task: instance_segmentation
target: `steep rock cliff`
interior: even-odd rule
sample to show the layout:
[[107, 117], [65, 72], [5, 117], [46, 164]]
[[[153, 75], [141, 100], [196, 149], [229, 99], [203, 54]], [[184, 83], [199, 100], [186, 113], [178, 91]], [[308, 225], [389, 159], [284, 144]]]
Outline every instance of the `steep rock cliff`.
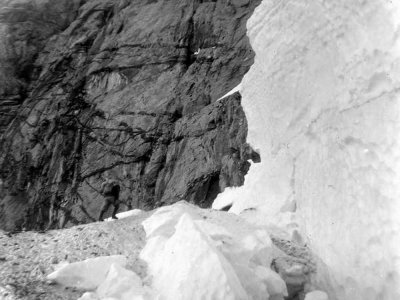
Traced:
[[[49, 17], [55, 10], [45, 9], [57, 1], [28, 1], [40, 14], [22, 13], [28, 6], [16, 7], [10, 4], [2, 10], [1, 38], [5, 41], [1, 56], [3, 67], [0, 105], [2, 133], [0, 154], [1, 178], [0, 226], [5, 229], [54, 227], [69, 224], [93, 221], [99, 212], [102, 200], [98, 190], [106, 172], [120, 181], [122, 186], [121, 200], [127, 207], [152, 208], [183, 199], [204, 207], [209, 206], [218, 193], [226, 187], [242, 185], [249, 166], [247, 159], [258, 157], [246, 144], [247, 123], [237, 93], [223, 99], [217, 100], [238, 84], [253, 62], [253, 53], [246, 37], [246, 22], [259, 1], [237, 0], [215, 1], [169, 1], [101, 0], [57, 2], [57, 9], [63, 12], [58, 19]], [[14, 61], [10, 59], [9, 49], [17, 49], [12, 57]]]

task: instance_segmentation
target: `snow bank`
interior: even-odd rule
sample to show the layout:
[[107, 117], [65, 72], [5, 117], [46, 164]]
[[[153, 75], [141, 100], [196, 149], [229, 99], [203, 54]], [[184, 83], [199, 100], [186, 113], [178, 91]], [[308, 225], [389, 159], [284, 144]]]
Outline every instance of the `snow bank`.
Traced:
[[185, 203], [181, 202], [170, 206], [161, 208], [143, 223], [148, 239], [147, 243], [141, 254], [141, 258], [148, 262], [148, 273], [153, 277], [153, 288], [161, 295], [162, 299], [268, 299], [268, 295], [273, 295], [278, 299], [287, 294], [285, 283], [277, 274], [272, 272], [269, 268], [272, 258], [272, 244], [267, 232], [254, 227], [235, 216], [224, 212], [216, 212], [212, 214], [204, 214], [204, 210]]
[[236, 189], [234, 194], [222, 193], [217, 200], [225, 203], [234, 202], [230, 212], [239, 213], [248, 208], [262, 210], [265, 219], [279, 214], [282, 207], [295, 201], [298, 220], [308, 244], [321, 259], [329, 273], [319, 284], [328, 290], [331, 299], [369, 300], [400, 299], [400, 186], [400, 26], [400, 2], [379, 0], [363, 1], [336, 0], [294, 1], [264, 0], [248, 22], [248, 34], [256, 55], [254, 64], [241, 83], [242, 101], [248, 122], [248, 142], [260, 151], [262, 163], [252, 165], [242, 188]]
[[83, 290], [94, 290], [105, 280], [111, 266], [112, 265], [118, 265], [122, 267], [126, 265], [127, 261], [125, 257], [121, 255], [117, 255], [113, 256], [104, 256], [95, 258], [91, 258], [86, 260], [69, 264], [65, 264], [52, 273], [47, 276], [48, 280], [56, 282], [64, 286], [77, 288]]

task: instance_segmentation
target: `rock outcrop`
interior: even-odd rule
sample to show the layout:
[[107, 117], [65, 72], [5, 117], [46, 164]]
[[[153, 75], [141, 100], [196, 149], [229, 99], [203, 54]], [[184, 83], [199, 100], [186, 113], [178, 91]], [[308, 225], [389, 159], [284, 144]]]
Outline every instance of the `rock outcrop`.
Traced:
[[[258, 157], [246, 143], [247, 123], [237, 93], [217, 100], [238, 84], [253, 62], [253, 54], [246, 35], [246, 22], [259, 1], [232, 0], [220, 1], [165, 1], [113, 0], [61, 1], [51, 10], [54, 1], [43, 0], [2, 7], [0, 37], [4, 41], [0, 54], [1, 63], [9, 67], [1, 70], [0, 95], [1, 131], [0, 156], [1, 178], [0, 227], [5, 229], [54, 227], [93, 221], [99, 212], [102, 200], [98, 190], [105, 172], [117, 178], [122, 186], [121, 199], [126, 206], [149, 209], [184, 199], [203, 207], [210, 206], [217, 194], [227, 186], [242, 185], [249, 166], [248, 159]], [[57, 18], [52, 17], [57, 11], [64, 12]], [[9, 49], [16, 49], [10, 58]], [[41, 12], [32, 15], [29, 10]]]

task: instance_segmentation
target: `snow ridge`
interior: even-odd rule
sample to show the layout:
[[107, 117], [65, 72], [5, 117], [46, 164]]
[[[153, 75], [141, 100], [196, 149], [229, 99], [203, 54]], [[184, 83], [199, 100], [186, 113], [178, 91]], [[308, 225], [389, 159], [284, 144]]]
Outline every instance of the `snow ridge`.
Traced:
[[321, 276], [319, 284], [328, 290], [331, 299], [350, 300], [391, 300], [400, 299], [400, 160], [400, 2], [379, 0], [363, 1], [337, 0], [295, 1], [263, 0], [247, 23], [249, 40], [256, 54], [254, 64], [241, 82], [242, 103], [248, 122], [248, 142], [260, 152], [261, 163], [252, 165], [243, 186], [220, 194], [214, 207], [234, 203], [230, 211], [239, 214], [247, 209], [256, 209], [264, 219], [276, 218], [284, 206], [294, 205], [303, 236], [310, 247], [321, 259], [321, 271], [326, 270], [325, 276]]

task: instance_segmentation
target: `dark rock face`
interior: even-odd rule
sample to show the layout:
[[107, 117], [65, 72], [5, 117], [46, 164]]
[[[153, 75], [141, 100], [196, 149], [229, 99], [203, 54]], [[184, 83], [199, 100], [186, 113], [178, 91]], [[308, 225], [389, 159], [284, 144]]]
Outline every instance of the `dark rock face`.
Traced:
[[[144, 0], [99, 0], [77, 1], [65, 0], [64, 14], [39, 42], [32, 38], [31, 52], [26, 58], [16, 54], [16, 61], [25, 59], [25, 69], [15, 68], [3, 51], [2, 58], [11, 68], [0, 73], [7, 81], [0, 82], [0, 113], [10, 100], [16, 98], [11, 114], [6, 118], [1, 115], [0, 173], [2, 180], [0, 210], [0, 227], [5, 229], [54, 227], [93, 221], [97, 216], [102, 204], [102, 197], [99, 193], [100, 185], [106, 173], [120, 181], [122, 189], [121, 200], [128, 207], [149, 209], [184, 199], [207, 208], [219, 192], [227, 186], [240, 186], [249, 167], [247, 160], [258, 156], [245, 144], [247, 129], [246, 120], [240, 104], [240, 94], [235, 94], [218, 101], [218, 99], [238, 84], [253, 62], [253, 54], [246, 36], [246, 21], [260, 1]], [[18, 31], [23, 32], [31, 30], [29, 26], [19, 24]], [[19, 44], [3, 35], [3, 39], [18, 48]], [[15, 27], [9, 20], [7, 28], [2, 26], [3, 33]], [[12, 14], [6, 11], [2, 18], [12, 18]], [[41, 5], [55, 2], [46, 0]]]
[[77, 16], [80, 1], [76, 0], [67, 0], [51, 1], [47, 0], [35, 1], [23, 1], [3, 0], [0, 4], [0, 114], [0, 135], [3, 133], [7, 126], [16, 115], [19, 107], [27, 96], [28, 87], [29, 83], [35, 80], [39, 70], [35, 69], [34, 62], [38, 54], [44, 47], [47, 41], [50, 37], [63, 31]]

